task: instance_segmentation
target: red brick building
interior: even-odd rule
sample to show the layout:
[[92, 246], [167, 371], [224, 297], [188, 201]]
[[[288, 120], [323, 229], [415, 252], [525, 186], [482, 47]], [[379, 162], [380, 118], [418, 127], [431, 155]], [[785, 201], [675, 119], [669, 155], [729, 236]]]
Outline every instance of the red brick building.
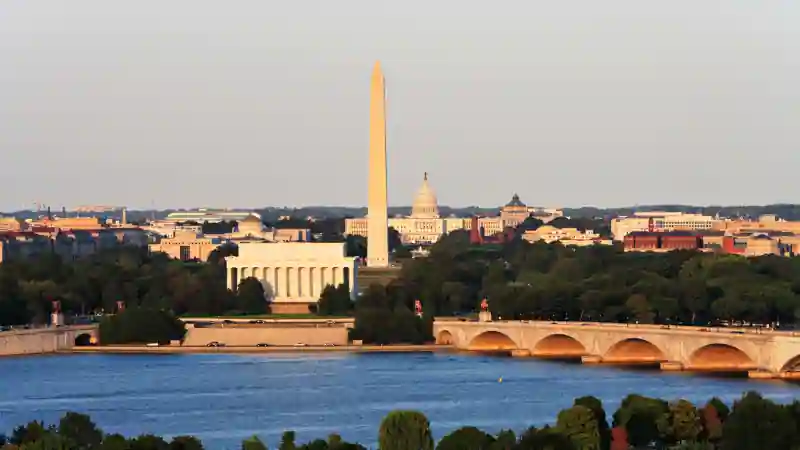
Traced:
[[703, 238], [696, 233], [685, 231], [657, 232], [642, 232], [630, 232], [624, 239], [624, 251], [661, 251], [684, 250], [698, 250], [703, 248]]

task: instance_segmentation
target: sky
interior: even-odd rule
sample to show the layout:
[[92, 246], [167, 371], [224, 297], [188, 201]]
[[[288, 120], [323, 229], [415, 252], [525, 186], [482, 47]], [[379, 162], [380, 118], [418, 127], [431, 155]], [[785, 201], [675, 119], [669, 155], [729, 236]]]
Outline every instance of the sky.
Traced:
[[682, 0], [655, 2], [636, 0], [527, 0], [496, 2], [465, 0], [238, 0], [233, 2], [218, 0], [2, 0], [0, 18], [0, 210], [30, 209], [36, 201], [54, 207], [99, 204], [138, 208], [366, 205], [369, 85], [373, 63], [380, 59], [387, 83], [389, 205], [410, 205], [426, 171], [442, 205], [491, 207], [506, 203], [515, 192], [528, 204], [542, 206], [622, 206], [666, 203], [705, 204], [758, 204], [800, 201], [800, 1]]

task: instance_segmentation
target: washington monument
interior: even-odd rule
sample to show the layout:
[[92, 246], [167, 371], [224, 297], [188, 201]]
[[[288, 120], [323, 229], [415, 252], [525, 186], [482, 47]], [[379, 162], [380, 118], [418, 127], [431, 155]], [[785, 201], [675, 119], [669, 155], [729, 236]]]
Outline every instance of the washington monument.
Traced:
[[370, 108], [370, 135], [368, 189], [368, 210], [367, 267], [389, 267], [388, 240], [387, 169], [386, 150], [386, 123], [384, 78], [380, 66], [380, 62], [376, 62], [371, 79]]

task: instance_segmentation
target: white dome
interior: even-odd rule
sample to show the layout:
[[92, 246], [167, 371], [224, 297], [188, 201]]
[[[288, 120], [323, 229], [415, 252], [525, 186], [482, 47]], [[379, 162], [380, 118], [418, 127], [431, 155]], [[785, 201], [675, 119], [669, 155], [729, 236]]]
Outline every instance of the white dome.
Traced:
[[418, 191], [412, 205], [412, 210], [411, 217], [416, 218], [439, 218], [438, 202], [435, 194], [428, 184], [428, 177], [426, 171], [422, 185]]

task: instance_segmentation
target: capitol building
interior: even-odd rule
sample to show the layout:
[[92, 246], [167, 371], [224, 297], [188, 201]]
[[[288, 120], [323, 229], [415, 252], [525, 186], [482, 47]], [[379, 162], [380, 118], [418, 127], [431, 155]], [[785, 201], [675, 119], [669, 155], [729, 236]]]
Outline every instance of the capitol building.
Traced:
[[[458, 230], [470, 230], [473, 222], [473, 217], [440, 217], [437, 198], [429, 182], [427, 173], [425, 172], [421, 186], [415, 195], [410, 216], [404, 217], [389, 217], [388, 225], [399, 233], [402, 243], [406, 245], [422, 245], [433, 244], [446, 234]], [[530, 207], [523, 203], [515, 193], [509, 203], [501, 207], [499, 216], [477, 218], [477, 222], [485, 236], [491, 236], [501, 232], [508, 227], [515, 227], [532, 215], [546, 222], [564, 214], [559, 210]], [[345, 219], [345, 235], [354, 235], [368, 237], [368, 217]]]

